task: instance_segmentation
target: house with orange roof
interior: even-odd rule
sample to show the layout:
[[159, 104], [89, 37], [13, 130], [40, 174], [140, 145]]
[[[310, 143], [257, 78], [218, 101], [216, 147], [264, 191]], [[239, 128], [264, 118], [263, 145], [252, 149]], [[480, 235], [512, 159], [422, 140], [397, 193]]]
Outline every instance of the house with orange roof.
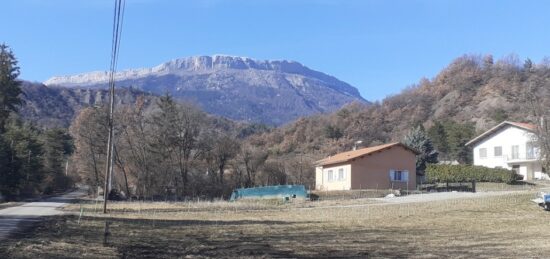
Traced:
[[320, 160], [316, 162], [316, 190], [343, 190], [366, 189], [407, 189], [412, 190], [416, 188], [416, 159], [417, 151], [401, 143], [396, 142], [382, 145], [369, 147], [336, 154]]
[[536, 127], [534, 124], [504, 121], [471, 140], [466, 145], [472, 147], [473, 151], [473, 155], [474, 165], [483, 166], [493, 168], [504, 168], [514, 170], [520, 175], [523, 176], [523, 180], [546, 179], [550, 179], [544, 171], [542, 167], [540, 150], [537, 146]]

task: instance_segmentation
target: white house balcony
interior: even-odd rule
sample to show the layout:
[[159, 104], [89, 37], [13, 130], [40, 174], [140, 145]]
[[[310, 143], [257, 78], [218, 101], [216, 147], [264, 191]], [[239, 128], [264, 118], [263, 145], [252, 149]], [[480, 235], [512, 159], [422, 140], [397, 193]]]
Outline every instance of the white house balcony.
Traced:
[[511, 163], [528, 162], [533, 162], [538, 161], [540, 160], [538, 156], [534, 154], [515, 154], [513, 155], [509, 155], [504, 157], [507, 163]]

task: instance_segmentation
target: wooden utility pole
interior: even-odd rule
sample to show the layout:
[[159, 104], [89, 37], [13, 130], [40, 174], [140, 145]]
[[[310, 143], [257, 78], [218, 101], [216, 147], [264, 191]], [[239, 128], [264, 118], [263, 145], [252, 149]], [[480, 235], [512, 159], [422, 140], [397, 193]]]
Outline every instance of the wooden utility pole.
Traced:
[[122, 28], [122, 23], [124, 12], [125, 0], [115, 0], [114, 16], [113, 23], [113, 35], [111, 61], [109, 79], [110, 95], [108, 123], [108, 130], [107, 151], [105, 175], [104, 194], [103, 213], [107, 213], [107, 203], [109, 195], [110, 183], [112, 178], [113, 164], [113, 149], [114, 145], [113, 136], [113, 119], [115, 92], [115, 75], [117, 64]]
[[107, 154], [107, 160], [105, 173], [104, 196], [103, 213], [107, 213], [107, 203], [109, 192], [111, 176], [112, 172], [113, 142], [113, 122], [114, 100], [114, 82], [112, 82], [110, 88], [110, 105], [109, 109], [108, 128]]

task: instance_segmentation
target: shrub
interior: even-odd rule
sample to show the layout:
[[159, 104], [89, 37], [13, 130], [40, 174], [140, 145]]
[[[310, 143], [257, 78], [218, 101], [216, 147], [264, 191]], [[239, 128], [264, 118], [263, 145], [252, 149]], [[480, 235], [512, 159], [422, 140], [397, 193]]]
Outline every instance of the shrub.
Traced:
[[463, 165], [443, 165], [429, 164], [426, 170], [426, 180], [429, 182], [466, 182], [474, 180], [480, 182], [502, 182], [510, 184], [521, 178], [515, 171], [501, 168], [489, 168], [481, 166]]

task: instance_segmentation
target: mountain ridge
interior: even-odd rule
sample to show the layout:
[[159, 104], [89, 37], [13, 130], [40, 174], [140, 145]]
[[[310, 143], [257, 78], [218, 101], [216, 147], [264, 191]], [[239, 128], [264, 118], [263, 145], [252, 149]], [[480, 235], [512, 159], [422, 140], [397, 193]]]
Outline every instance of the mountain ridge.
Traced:
[[[117, 72], [115, 76], [118, 86], [135, 88], [145, 92], [158, 95], [169, 94], [179, 100], [192, 102], [209, 113], [240, 121], [258, 122], [273, 125], [281, 125], [304, 116], [335, 111], [352, 102], [369, 103], [360, 94], [356, 88], [332, 76], [309, 68], [296, 61], [278, 60], [258, 60], [250, 58], [224, 55], [197, 56], [172, 60], [151, 68], [134, 69]], [[95, 71], [76, 75], [52, 77], [43, 83], [49, 86], [76, 88], [105, 89], [108, 85], [108, 73]]]
[[[194, 56], [174, 59], [151, 68], [145, 68], [129, 69], [121, 71], [115, 73], [115, 80], [127, 80], [131, 78], [136, 78], [153, 75], [159, 76], [169, 74], [173, 74], [195, 72], [203, 72], [211, 70], [232, 69], [243, 69], [272, 70], [288, 74], [307, 75], [313, 75], [326, 81], [333, 82], [342, 82], [333, 76], [317, 71], [311, 69], [297, 61], [287, 60], [260, 60], [247, 57], [235, 56], [220, 54], [216, 54], [211, 56]], [[46, 85], [80, 86], [95, 85], [98, 83], [108, 83], [109, 75], [107, 71], [93, 71], [89, 72], [66, 76], [54, 76], [43, 82]], [[349, 95], [362, 98], [362, 97], [356, 88], [353, 87], [345, 90]]]

